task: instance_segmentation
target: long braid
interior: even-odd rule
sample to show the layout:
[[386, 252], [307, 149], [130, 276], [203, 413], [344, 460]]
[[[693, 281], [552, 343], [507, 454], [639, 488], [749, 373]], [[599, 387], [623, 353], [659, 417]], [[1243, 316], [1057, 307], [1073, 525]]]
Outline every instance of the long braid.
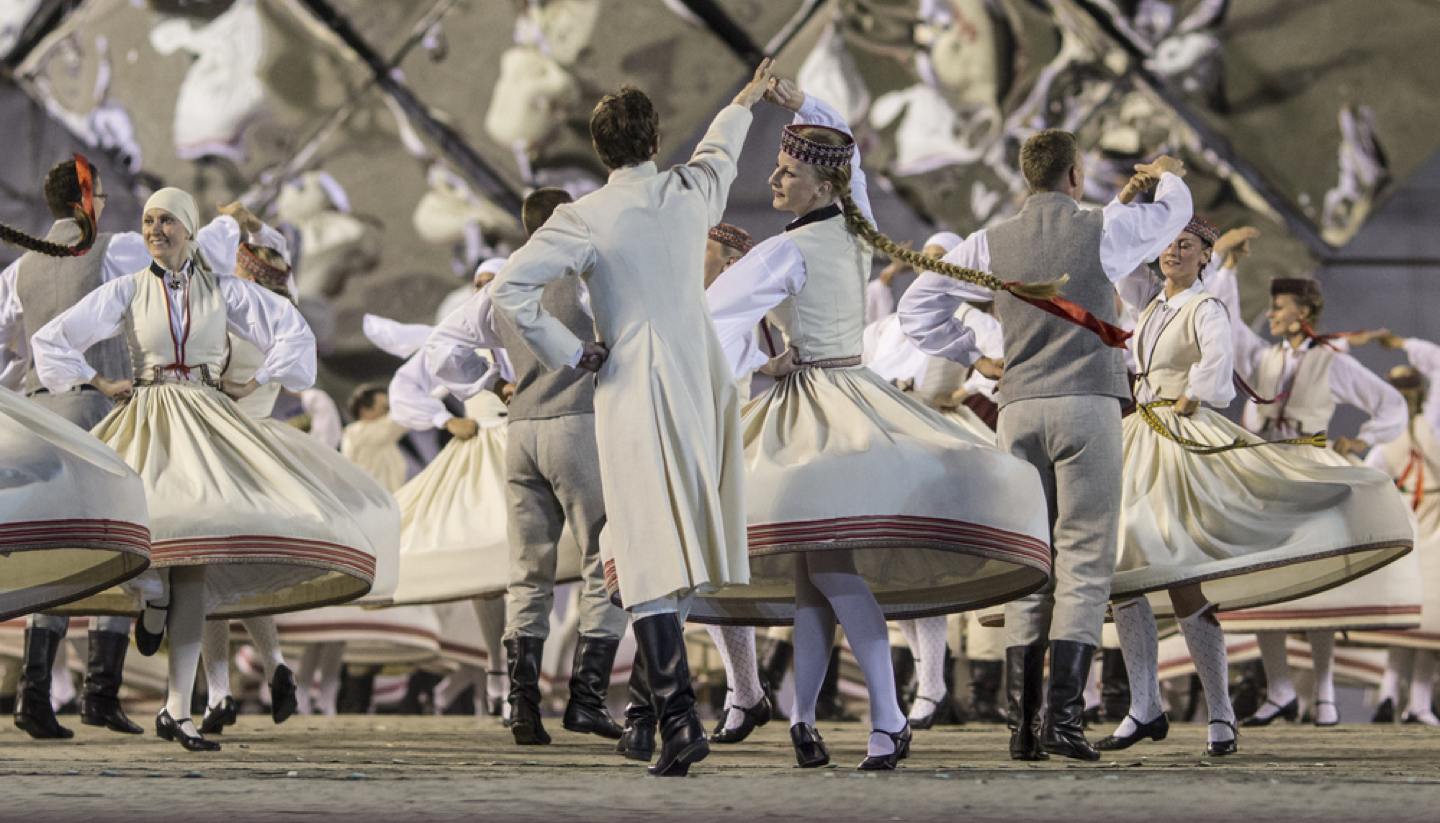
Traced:
[[54, 257], [70, 257], [83, 255], [89, 251], [95, 241], [95, 232], [93, 226], [77, 211], [76, 219], [82, 230], [82, 238], [72, 246], [50, 242], [33, 236], [11, 226], [0, 224], [0, 241], [44, 255]]
[[988, 273], [955, 265], [904, 247], [882, 233], [864, 216], [847, 190], [840, 198], [845, 221], [849, 230], [877, 250], [893, 259], [899, 259], [918, 270], [927, 270], [958, 280], [974, 284], [993, 291], [1009, 291], [1019, 297], [1046, 301], [1057, 296], [1062, 285], [1069, 279], [1067, 274], [1056, 280], [1033, 284], [1007, 283], [1000, 278]]

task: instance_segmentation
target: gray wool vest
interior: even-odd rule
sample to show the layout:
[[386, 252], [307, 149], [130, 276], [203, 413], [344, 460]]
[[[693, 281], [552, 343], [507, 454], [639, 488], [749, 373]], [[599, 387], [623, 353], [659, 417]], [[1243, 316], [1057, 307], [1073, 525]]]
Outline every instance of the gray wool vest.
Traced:
[[[1104, 216], [1100, 210], [1081, 209], [1073, 199], [1061, 193], [1047, 192], [1029, 196], [1018, 215], [986, 230], [992, 272], [1003, 279], [1033, 283], [1071, 275], [1062, 295], [1110, 324], [1116, 321], [1115, 290], [1099, 259]], [[1005, 371], [998, 385], [997, 401], [1001, 406], [1016, 400], [1075, 395], [1097, 395], [1128, 399], [1130, 393], [1122, 350], [1106, 346], [1094, 333], [1011, 297], [1001, 296], [994, 305], [1004, 333]]]
[[[513, 420], [556, 418], [569, 415], [593, 413], [594, 375], [584, 370], [564, 367], [552, 370], [546, 368], [533, 354], [518, 331], [500, 312], [494, 312], [495, 329], [505, 348], [515, 374], [514, 393], [508, 408], [508, 417]], [[576, 277], [566, 277], [546, 285], [542, 291], [541, 305], [545, 311], [555, 317], [580, 339], [589, 342], [595, 340], [594, 323], [580, 305], [580, 280]]]
[[[20, 259], [16, 289], [23, 313], [24, 332], [27, 340], [52, 319], [70, 308], [102, 284], [102, 263], [112, 235], [101, 233], [88, 253], [82, 256], [59, 258], [28, 252]], [[86, 361], [102, 376], [111, 379], [123, 379], [131, 376], [131, 364], [123, 336], [118, 335], [94, 345], [85, 352]], [[69, 245], [79, 240], [81, 232], [74, 220], [63, 219], [55, 222], [46, 237], [47, 241]], [[32, 360], [24, 381], [24, 392], [30, 394], [42, 388]]]

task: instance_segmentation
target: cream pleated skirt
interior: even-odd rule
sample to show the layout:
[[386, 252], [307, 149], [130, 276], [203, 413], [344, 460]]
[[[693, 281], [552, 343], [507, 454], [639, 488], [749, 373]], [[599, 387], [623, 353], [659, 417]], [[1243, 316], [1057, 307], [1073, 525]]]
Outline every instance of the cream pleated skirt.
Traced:
[[[1120, 543], [1111, 591], [1115, 602], [1147, 593], [1158, 617], [1174, 612], [1165, 589], [1202, 582], [1205, 595], [1222, 610], [1249, 610], [1267, 604], [1285, 603], [1356, 580], [1359, 587], [1396, 561], [1403, 570], [1414, 536], [1404, 503], [1385, 474], [1352, 464], [1327, 449], [1303, 445], [1275, 445], [1199, 456], [1160, 435], [1137, 413], [1125, 418]], [[1187, 419], [1166, 408], [1153, 410], [1159, 421], [1179, 436], [1215, 446], [1256, 438], [1213, 411], [1203, 408]]]
[[0, 619], [50, 608], [100, 592], [140, 574], [150, 564], [151, 540], [145, 490], [140, 478], [116, 453], [84, 430], [11, 391], [0, 388]]
[[[206, 566], [206, 611], [213, 619], [292, 611], [356, 599], [370, 589], [375, 573], [375, 550], [354, 512], [365, 509], [347, 496], [360, 493], [348, 488], [337, 493], [337, 481], [305, 443], [243, 414], [229, 398], [203, 384], [171, 383], [137, 388], [132, 400], [117, 407], [93, 431], [141, 476], [150, 506], [154, 569], [200, 565]], [[163, 597], [163, 580], [148, 572], [122, 591], [114, 589], [84, 602], [85, 612], [138, 613], [140, 598]]]
[[1359, 644], [1405, 647], [1440, 651], [1440, 496], [1430, 495], [1418, 511], [1419, 533], [1427, 536], [1417, 542], [1416, 550], [1421, 590], [1421, 611], [1418, 627], [1413, 629], [1385, 628], [1348, 631], [1349, 642]]
[[304, 646], [319, 643], [345, 643], [343, 660], [354, 665], [417, 665], [431, 662], [439, 656], [441, 650], [439, 621], [433, 609], [427, 606], [410, 606], [379, 608], [364, 608], [356, 606], [334, 606], [277, 615], [276, 620], [282, 646], [288, 654], [298, 654]]
[[1051, 572], [1049, 529], [1040, 478], [1032, 466], [992, 447], [979, 436], [905, 395], [864, 367], [837, 369], [808, 368], [790, 375], [746, 405], [742, 417], [747, 475], [746, 495], [752, 583], [698, 599], [690, 617], [701, 622], [773, 625], [793, 621], [796, 558], [828, 555], [823, 562], [848, 565], [865, 579], [889, 620], [941, 614], [1012, 600], [1043, 586]]

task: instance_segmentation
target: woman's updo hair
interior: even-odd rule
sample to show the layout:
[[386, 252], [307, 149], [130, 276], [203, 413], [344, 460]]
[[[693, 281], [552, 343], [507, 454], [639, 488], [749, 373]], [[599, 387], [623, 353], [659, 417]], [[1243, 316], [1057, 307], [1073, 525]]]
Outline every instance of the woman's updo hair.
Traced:
[[626, 85], [617, 93], [607, 95], [594, 107], [589, 125], [594, 147], [605, 166], [611, 170], [635, 165], [651, 160], [657, 150], [659, 118], [650, 99], [644, 92], [633, 86]]

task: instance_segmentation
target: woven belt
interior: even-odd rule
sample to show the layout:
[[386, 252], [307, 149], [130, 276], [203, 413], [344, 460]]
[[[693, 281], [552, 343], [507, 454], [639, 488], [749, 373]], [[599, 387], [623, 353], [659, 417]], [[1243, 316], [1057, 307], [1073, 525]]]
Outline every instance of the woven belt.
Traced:
[[1326, 436], [1323, 432], [1312, 436], [1280, 440], [1251, 442], [1236, 437], [1232, 443], [1218, 446], [1194, 440], [1175, 433], [1154, 413], [1153, 409], [1174, 406], [1174, 399], [1163, 399], [1157, 401], [1139, 404], [1136, 410], [1148, 427], [1162, 437], [1175, 443], [1188, 452], [1194, 454], [1204, 456], [1240, 449], [1279, 445], [1304, 445], [1324, 448], [1327, 443]]
[[[98, 388], [89, 384], [82, 384], [64, 392], [58, 394], [67, 394], [73, 392], [100, 392]], [[32, 397], [45, 394], [53, 394], [47, 388], [38, 388], [25, 395], [27, 397]]]
[[835, 368], [848, 368], [862, 365], [862, 357], [859, 355], [806, 361], [797, 359], [796, 365], [803, 368], [820, 368], [824, 369]]
[[204, 364], [187, 369], [192, 374], [198, 373], [198, 378], [184, 374], [176, 367], [152, 367], [150, 378], [136, 377], [133, 382], [136, 387], [146, 387], [167, 384], [201, 383], [216, 389], [221, 389], [221, 384], [219, 380], [211, 376], [208, 366]]

